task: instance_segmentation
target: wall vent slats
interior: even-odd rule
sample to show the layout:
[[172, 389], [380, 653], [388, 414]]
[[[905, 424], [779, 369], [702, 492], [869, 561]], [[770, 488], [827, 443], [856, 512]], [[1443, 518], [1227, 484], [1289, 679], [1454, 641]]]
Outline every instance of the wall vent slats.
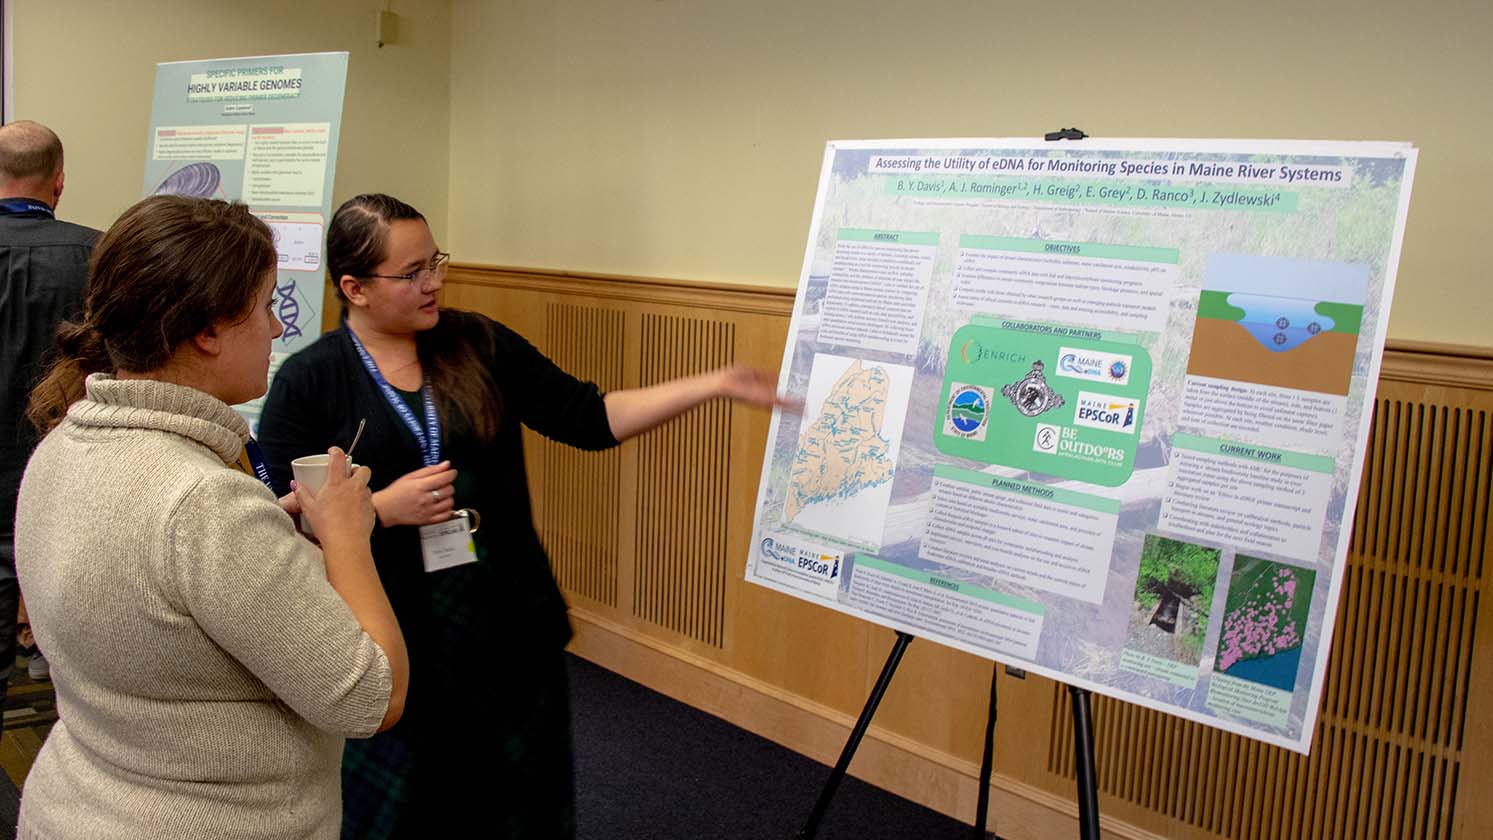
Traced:
[[[1380, 399], [1376, 403], [1337, 622], [1313, 751], [1308, 757], [1104, 697], [1093, 698], [1101, 795], [1169, 817], [1201, 837], [1434, 838], [1451, 837], [1487, 534], [1493, 436], [1486, 413], [1425, 402]], [[1066, 780], [1074, 779], [1071, 715], [1067, 690], [1059, 684], [1053, 690], [1048, 771]]]
[[[583, 451], [543, 438], [537, 526], [560, 587], [609, 606], [617, 605], [620, 484], [620, 456], [616, 449], [600, 453]], [[624, 312], [585, 305], [550, 303], [546, 308], [545, 352], [558, 366], [582, 380], [594, 382], [605, 392], [623, 387]]]
[[[723, 646], [728, 547], [726, 537], [729, 496], [730, 406], [717, 399], [638, 439], [637, 519], [634, 612], [639, 617], [715, 647]], [[652, 313], [642, 314], [640, 384], [644, 387], [679, 377], [701, 373], [730, 364], [734, 356], [734, 328], [730, 322]]]

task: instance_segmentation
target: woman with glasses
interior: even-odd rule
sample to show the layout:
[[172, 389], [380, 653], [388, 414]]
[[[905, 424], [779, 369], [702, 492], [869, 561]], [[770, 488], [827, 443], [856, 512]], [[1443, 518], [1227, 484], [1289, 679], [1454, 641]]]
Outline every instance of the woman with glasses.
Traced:
[[610, 447], [718, 396], [765, 406], [779, 404], [769, 376], [737, 366], [650, 387], [607, 393], [562, 371], [517, 333], [484, 316], [437, 306], [449, 256], [439, 250], [423, 215], [397, 198], [360, 195], [340, 206], [329, 227], [326, 260], [345, 314], [343, 325], [287, 361], [277, 374], [264, 407], [260, 436], [275, 483], [288, 483], [290, 460], [350, 439], [362, 419], [368, 422], [355, 459], [371, 467], [378, 521], [373, 538], [375, 560], [409, 645], [412, 684], [401, 724], [344, 752], [344, 838], [459, 836], [570, 837], [574, 832], [569, 706], [562, 650], [571, 633], [565, 606], [532, 522], [520, 427], [585, 450]]

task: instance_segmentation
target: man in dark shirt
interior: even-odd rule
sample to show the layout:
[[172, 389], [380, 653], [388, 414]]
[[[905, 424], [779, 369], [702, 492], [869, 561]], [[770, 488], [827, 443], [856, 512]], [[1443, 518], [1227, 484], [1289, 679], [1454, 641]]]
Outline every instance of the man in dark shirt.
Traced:
[[45, 370], [60, 322], [81, 314], [87, 262], [99, 231], [55, 219], [55, 209], [64, 184], [62, 143], [53, 131], [32, 121], [17, 121], [0, 127], [0, 268], [4, 273], [0, 278], [0, 698], [4, 693], [15, 657], [15, 627], [19, 594], [14, 565], [14, 524], [17, 493], [23, 470], [38, 437], [24, 415], [30, 388]]

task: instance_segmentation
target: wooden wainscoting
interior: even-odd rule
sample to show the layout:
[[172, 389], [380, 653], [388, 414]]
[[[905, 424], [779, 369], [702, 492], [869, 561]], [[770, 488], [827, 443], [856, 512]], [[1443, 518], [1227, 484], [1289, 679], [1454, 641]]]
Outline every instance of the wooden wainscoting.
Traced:
[[[1200, 838], [1493, 837], [1493, 802], [1485, 795], [1493, 763], [1493, 705], [1471, 699], [1493, 697], [1493, 622], [1481, 621], [1493, 459], [1493, 351], [1401, 343], [1386, 352], [1350, 554], [1313, 752], [1303, 756], [1104, 697], [1094, 701], [1103, 823], [1108, 836]], [[829, 764], [833, 762], [893, 642], [891, 631], [743, 582], [769, 414], [718, 402], [609, 453], [578, 453], [534, 437], [525, 441], [537, 522], [571, 606], [577, 654]], [[730, 363], [779, 368], [793, 301], [792, 291], [462, 265], [453, 268], [443, 294], [446, 305], [484, 312], [509, 324], [569, 370], [609, 388], [636, 387]], [[992, 663], [924, 640], [912, 644], [850, 771], [863, 779], [971, 822]], [[1068, 835], [1076, 830], [1070, 717], [1063, 687], [1043, 678], [1002, 675], [990, 823], [1010, 840]], [[822, 779], [805, 778], [802, 801], [783, 805], [808, 812]]]

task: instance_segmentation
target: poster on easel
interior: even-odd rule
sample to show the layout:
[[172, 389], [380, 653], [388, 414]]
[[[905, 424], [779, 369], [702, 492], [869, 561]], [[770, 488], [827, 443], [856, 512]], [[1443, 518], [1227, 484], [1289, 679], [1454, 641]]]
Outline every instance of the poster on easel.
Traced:
[[[170, 194], [241, 201], [274, 232], [278, 259], [275, 311], [285, 332], [275, 341], [270, 368], [270, 379], [286, 358], [319, 337], [324, 284], [322, 252], [331, 201], [348, 59], [347, 52], [318, 53], [158, 63], [157, 67], [143, 186], [145, 195]], [[260, 411], [260, 400], [236, 408], [254, 425]]]
[[1337, 608], [1417, 153], [1409, 144], [1307, 141], [933, 139], [828, 143], [782, 367], [781, 390], [805, 400], [802, 415], [777, 413], [770, 428], [746, 570], [750, 582], [1069, 684], [1305, 753], [1310, 749]]

